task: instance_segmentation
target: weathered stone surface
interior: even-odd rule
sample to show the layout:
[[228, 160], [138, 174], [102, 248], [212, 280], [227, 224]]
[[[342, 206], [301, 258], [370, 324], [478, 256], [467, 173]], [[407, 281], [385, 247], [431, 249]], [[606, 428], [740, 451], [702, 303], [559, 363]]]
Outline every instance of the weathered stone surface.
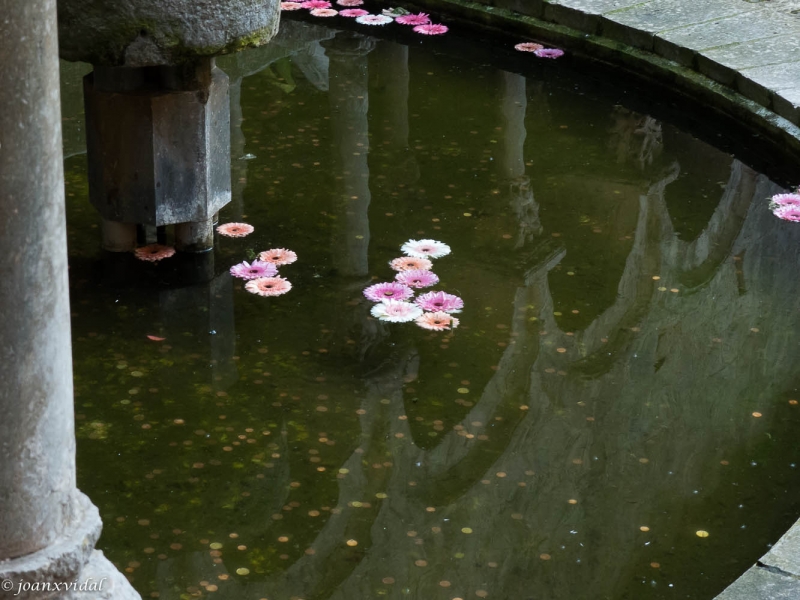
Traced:
[[787, 89], [783, 89], [773, 97], [773, 107], [776, 113], [794, 123], [800, 123], [800, 81], [796, 87]]
[[279, 0], [122, 0], [112, 3], [93, 0], [59, 0], [58, 17], [60, 50], [62, 58], [89, 62], [96, 65], [139, 67], [180, 63], [201, 56], [212, 56], [266, 43], [278, 32]]
[[3, 259], [0, 263], [0, 303], [3, 315], [0, 325], [0, 455], [0, 559], [19, 557], [49, 546], [72, 525], [75, 482], [72, 372], [60, 112], [59, 107], [57, 37], [54, 0], [1, 0], [0, 11], [0, 56], [11, 57], [0, 70], [0, 213], [0, 243]]
[[[72, 589], [60, 600], [141, 600], [140, 595], [134, 590], [129, 582], [103, 554], [101, 550], [95, 550], [81, 572], [76, 578], [77, 588]], [[82, 584], [86, 586], [83, 590], [79, 589]]]
[[800, 596], [800, 581], [796, 578], [779, 574], [762, 567], [753, 566], [714, 600], [797, 600]]
[[230, 136], [228, 76], [206, 59], [198, 68], [197, 80], [175, 81], [169, 68], [156, 82], [147, 81], [142, 69], [99, 69], [85, 78], [90, 200], [104, 218], [110, 221], [145, 224], [157, 226], [208, 220], [230, 200]]
[[638, 4], [622, 10], [617, 10], [606, 16], [618, 23], [653, 33], [700, 23], [704, 23], [714, 19], [729, 17], [742, 13], [754, 11], [754, 6], [745, 2], [731, 2], [731, 0], [704, 0], [700, 2], [688, 2], [684, 0], [654, 0], [650, 2]]
[[768, 38], [781, 35], [786, 33], [788, 17], [783, 17], [766, 10], [756, 10], [696, 25], [662, 31], [658, 36], [674, 44], [695, 50], [707, 49], [739, 42]]
[[800, 578], [800, 521], [797, 521], [790, 529], [771, 549], [767, 554], [763, 556], [759, 563], [776, 568]]

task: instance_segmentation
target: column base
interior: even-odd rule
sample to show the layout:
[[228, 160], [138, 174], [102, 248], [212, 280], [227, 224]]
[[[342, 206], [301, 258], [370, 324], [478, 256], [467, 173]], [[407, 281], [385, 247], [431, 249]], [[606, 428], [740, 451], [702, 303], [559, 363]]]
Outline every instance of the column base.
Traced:
[[[99, 512], [86, 495], [76, 489], [73, 510], [75, 516], [72, 527], [50, 545], [36, 552], [9, 560], [0, 561], [0, 584], [5, 597], [13, 597], [20, 600], [42, 600], [72, 598], [87, 600], [111, 598], [99, 591], [79, 590], [82, 574], [91, 561], [94, 547], [102, 528]], [[133, 595], [125, 596], [118, 579], [113, 579], [117, 592], [113, 597], [125, 600], [141, 600], [139, 596], [125, 579], [127, 586]], [[108, 578], [110, 587], [112, 578], [107, 569], [98, 571]], [[70, 586], [78, 586], [77, 595], [71, 596]], [[5, 589], [6, 581], [10, 581], [11, 588]], [[115, 568], [118, 577], [125, 578]], [[88, 573], [87, 577], [94, 577], [93, 573]]]
[[184, 252], [192, 252], [196, 253], [205, 252], [213, 249], [213, 219], [209, 219], [204, 221], [181, 223], [175, 225], [174, 230], [175, 240], [177, 249]]

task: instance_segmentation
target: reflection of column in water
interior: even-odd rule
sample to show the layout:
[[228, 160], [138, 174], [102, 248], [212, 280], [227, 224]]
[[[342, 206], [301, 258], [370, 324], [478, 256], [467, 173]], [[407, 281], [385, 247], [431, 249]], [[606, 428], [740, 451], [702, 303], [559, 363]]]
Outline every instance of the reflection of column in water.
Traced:
[[370, 85], [373, 120], [381, 124], [374, 133], [374, 137], [380, 136], [381, 141], [375, 144], [376, 150], [388, 154], [389, 170], [387, 174], [391, 183], [411, 184], [420, 177], [419, 167], [414, 156], [409, 147], [408, 101], [410, 76], [408, 65], [409, 47], [388, 41], [380, 41], [370, 56]]
[[244, 158], [246, 139], [241, 127], [243, 120], [241, 101], [241, 90], [242, 78], [238, 78], [230, 83], [230, 124], [231, 164], [231, 178], [232, 196], [231, 203], [228, 209], [228, 220], [239, 221], [244, 211], [243, 200], [243, 193], [246, 186], [248, 161]]
[[369, 146], [367, 113], [368, 106], [367, 55], [374, 46], [374, 40], [357, 34], [341, 33], [332, 39], [323, 43], [330, 61], [329, 70], [329, 95], [336, 175], [340, 185], [332, 212], [337, 218], [337, 227], [333, 235], [333, 262], [339, 274], [345, 276], [364, 276], [368, 274], [369, 221], [368, 212], [370, 201], [368, 155]]
[[[231, 386], [238, 378], [238, 371], [233, 357], [236, 349], [232, 278], [226, 272], [212, 279], [205, 279], [198, 268], [198, 280], [188, 285], [162, 290], [159, 295], [160, 320], [164, 323], [168, 338], [174, 340], [187, 339], [195, 348], [191, 352], [201, 354], [204, 364], [210, 365], [209, 385], [216, 390], [223, 390]], [[213, 268], [213, 257], [211, 252], [206, 255]], [[187, 333], [191, 336], [184, 338]]]
[[501, 93], [500, 104], [502, 131], [499, 148], [497, 166], [502, 185], [505, 189], [510, 204], [517, 218], [519, 228], [515, 247], [520, 248], [542, 231], [538, 213], [538, 205], [534, 199], [529, 177], [525, 176], [524, 147], [526, 135], [525, 120], [527, 104], [526, 93], [526, 79], [522, 76], [506, 72], [500, 72]]

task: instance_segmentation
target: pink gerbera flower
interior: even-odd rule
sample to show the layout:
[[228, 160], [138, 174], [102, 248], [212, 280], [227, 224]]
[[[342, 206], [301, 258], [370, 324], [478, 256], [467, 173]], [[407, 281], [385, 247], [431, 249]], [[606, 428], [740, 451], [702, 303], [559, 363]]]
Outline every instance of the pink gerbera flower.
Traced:
[[544, 58], [555, 59], [560, 57], [564, 55], [563, 51], [559, 49], [547, 48], [543, 48], [534, 51], [534, 53], [537, 57]]
[[228, 237], [245, 237], [254, 231], [254, 227], [245, 223], [228, 223], [226, 224], [220, 225], [215, 229], [219, 234]]
[[387, 300], [405, 300], [411, 298], [414, 294], [413, 290], [406, 285], [396, 282], [374, 284], [368, 287], [363, 292], [365, 297], [374, 302], [379, 302]]
[[424, 13], [419, 13], [417, 14], [413, 14], [403, 15], [396, 18], [396, 22], [405, 25], [422, 25], [430, 23], [430, 19], [428, 14]]
[[431, 258], [436, 259], [448, 255], [451, 251], [450, 247], [446, 244], [433, 240], [425, 239], [423, 240], [410, 240], [401, 246], [401, 250], [408, 255], [417, 258]]
[[429, 270], [409, 270], [399, 272], [396, 277], [396, 280], [401, 283], [413, 288], [423, 288], [432, 286], [439, 282], [438, 276]]
[[773, 196], [770, 201], [770, 208], [774, 211], [781, 208], [790, 206], [795, 207], [800, 207], [800, 193], [789, 193], [787, 194], [778, 194]]
[[176, 250], [172, 247], [159, 244], [151, 244], [146, 246], [134, 249], [135, 257], [143, 261], [156, 262], [174, 255]]
[[521, 43], [515, 45], [514, 48], [519, 51], [528, 52], [534, 52], [538, 50], [544, 49], [544, 46], [540, 44], [531, 42]]
[[774, 210], [774, 213], [777, 217], [783, 220], [793, 221], [796, 222], [800, 221], [800, 207], [788, 206]]
[[273, 264], [277, 266], [290, 264], [295, 262], [297, 259], [296, 253], [290, 250], [280, 248], [276, 249], [272, 249], [259, 253], [259, 260]]
[[389, 264], [392, 269], [396, 271], [421, 270], [430, 270], [432, 267], [432, 262], [424, 258], [405, 257], [401, 257], [392, 260]]
[[413, 28], [413, 31], [421, 34], [428, 35], [440, 35], [445, 33], [448, 31], [448, 27], [444, 25], [438, 24], [421, 24], [423, 25], [418, 25]]
[[294, 11], [303, 8], [302, 4], [300, 2], [287, 1], [281, 2], [280, 7], [282, 11]]
[[349, 7], [360, 6], [364, 4], [364, 0], [336, 0], [336, 3], [342, 6]]
[[368, 14], [356, 18], [356, 21], [361, 24], [370, 25], [384, 25], [393, 21], [393, 18], [383, 15], [378, 15]]
[[263, 277], [248, 281], [245, 285], [245, 289], [249, 292], [263, 296], [276, 296], [281, 295], [291, 290], [292, 286], [289, 281], [281, 277]]
[[460, 297], [440, 291], [436, 292], [429, 292], [416, 297], [415, 302], [418, 306], [427, 311], [438, 312], [456, 313], [460, 312], [464, 305], [463, 301]]
[[416, 319], [416, 324], [421, 327], [426, 329], [438, 331], [450, 329], [454, 329], [458, 326], [459, 322], [457, 318], [453, 317], [446, 312], [438, 311], [439, 312], [426, 313]]
[[328, 8], [320, 8], [318, 9], [313, 9], [309, 12], [312, 16], [321, 17], [332, 17], [337, 15], [338, 11]]
[[354, 18], [370, 14], [367, 11], [362, 9], [347, 9], [339, 11], [339, 16]]
[[256, 260], [251, 263], [245, 261], [231, 267], [230, 272], [233, 276], [249, 280], [265, 277], [272, 277], [278, 274], [277, 267], [272, 263]]
[[371, 314], [378, 319], [385, 321], [399, 323], [413, 321], [422, 315], [422, 310], [413, 304], [397, 300], [388, 300], [377, 304], [371, 309]]
[[306, 0], [301, 2], [302, 8], [310, 10], [317, 9], [331, 8], [331, 3], [325, 0]]

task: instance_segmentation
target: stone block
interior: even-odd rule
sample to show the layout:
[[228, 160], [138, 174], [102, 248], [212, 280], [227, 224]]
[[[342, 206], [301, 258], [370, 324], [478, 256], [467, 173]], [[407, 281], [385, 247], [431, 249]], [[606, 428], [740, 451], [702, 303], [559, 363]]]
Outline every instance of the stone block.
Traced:
[[97, 72], [86, 76], [84, 82], [90, 201], [105, 220], [157, 226], [208, 220], [230, 201], [230, 130], [228, 76], [214, 66], [209, 72], [209, 81], [195, 89], [167, 90], [163, 80], [157, 87], [146, 83], [130, 83], [135, 89], [127, 91], [125, 82], [137, 81], [136, 74], [128, 74], [119, 81], [116, 74], [101, 73], [103, 82], [96, 82]]
[[631, 6], [623, 10], [614, 11], [609, 17], [615, 21], [644, 31], [648, 31], [653, 33], [710, 21], [716, 19], [734, 16], [738, 14], [754, 11], [754, 6], [746, 3], [735, 3], [728, 0], [704, 0], [700, 2], [688, 2], [684, 0], [652, 0], [652, 1]]
[[577, 10], [573, 7], [555, 3], [545, 5], [543, 18], [547, 21], [556, 23], [593, 35], [598, 33], [601, 21], [600, 15], [581, 10]]
[[800, 84], [797, 88], [783, 89], [776, 93], [773, 99], [773, 109], [779, 115], [785, 118], [796, 125], [800, 125]]
[[258, 46], [266, 43], [277, 33], [280, 11], [279, 0], [219, 0], [215, 1], [179, 0], [119, 0], [115, 2], [99, 2], [95, 0], [58, 0], [59, 50], [63, 59], [88, 62], [94, 65], [139, 67], [175, 64], [234, 51], [249, 46]]
[[770, 108], [773, 108], [773, 98], [780, 94], [780, 89], [795, 89], [800, 78], [800, 61], [743, 69], [736, 75], [735, 88], [745, 96]]
[[800, 581], [796, 578], [780, 574], [758, 566], [753, 566], [731, 585], [722, 592], [715, 600], [797, 600], [800, 596]]

